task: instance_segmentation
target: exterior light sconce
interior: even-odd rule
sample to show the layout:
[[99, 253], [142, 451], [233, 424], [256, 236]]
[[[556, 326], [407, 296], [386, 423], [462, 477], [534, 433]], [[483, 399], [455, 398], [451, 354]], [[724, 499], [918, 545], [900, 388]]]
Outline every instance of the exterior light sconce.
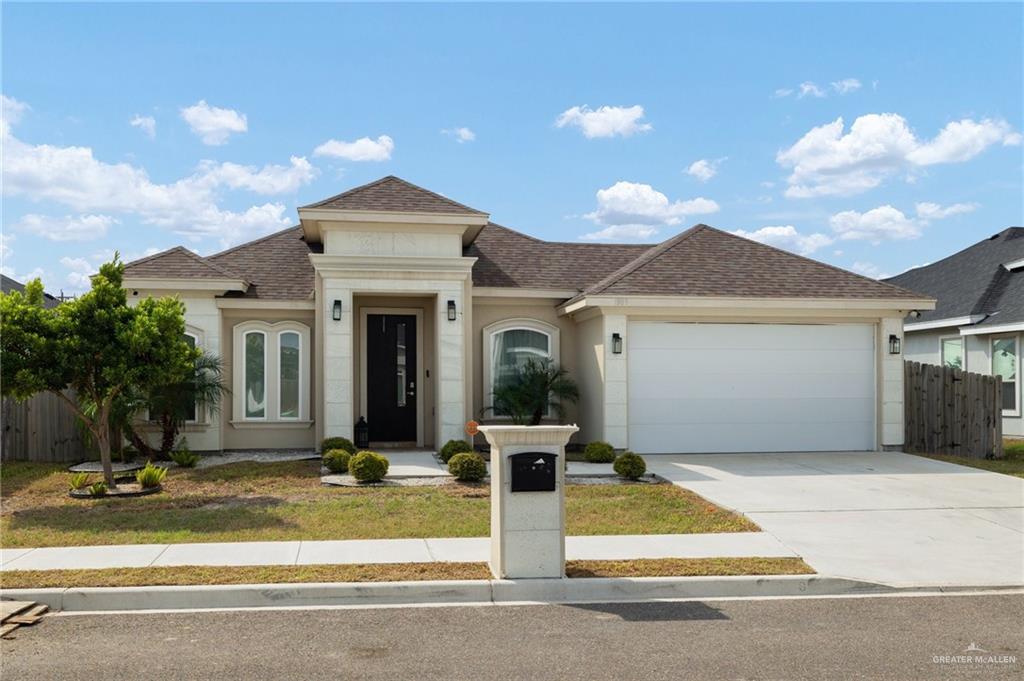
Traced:
[[457, 317], [457, 313], [456, 304], [455, 300], [447, 300], [447, 317], [448, 321], [456, 321]]
[[332, 315], [333, 321], [340, 321], [342, 318], [342, 301], [338, 299], [333, 301]]
[[618, 333], [613, 333], [612, 338], [612, 353], [617, 355], [622, 353], [622, 336]]
[[901, 341], [900, 337], [892, 333], [889, 337], [889, 353], [892, 355], [899, 355], [901, 352]]

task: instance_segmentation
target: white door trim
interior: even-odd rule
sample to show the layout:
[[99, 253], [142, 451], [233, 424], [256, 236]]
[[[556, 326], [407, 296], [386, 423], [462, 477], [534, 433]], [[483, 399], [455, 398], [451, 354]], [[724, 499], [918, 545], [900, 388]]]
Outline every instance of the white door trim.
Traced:
[[424, 447], [424, 407], [423, 390], [425, 385], [424, 378], [423, 353], [423, 308], [375, 307], [362, 307], [360, 314], [360, 355], [359, 359], [360, 369], [360, 413], [356, 417], [363, 416], [368, 418], [367, 379], [367, 319], [369, 314], [400, 315], [411, 315], [416, 317], [416, 359], [417, 365], [416, 380], [417, 384], [416, 427], [417, 431], [416, 442], [417, 447]]

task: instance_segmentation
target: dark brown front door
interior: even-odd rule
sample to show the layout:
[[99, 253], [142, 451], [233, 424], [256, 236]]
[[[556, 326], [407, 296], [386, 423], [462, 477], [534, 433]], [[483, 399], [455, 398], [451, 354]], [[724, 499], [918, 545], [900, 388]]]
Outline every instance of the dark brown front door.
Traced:
[[417, 440], [417, 416], [416, 315], [368, 314], [366, 331], [368, 424], [370, 440], [380, 442], [412, 442]]

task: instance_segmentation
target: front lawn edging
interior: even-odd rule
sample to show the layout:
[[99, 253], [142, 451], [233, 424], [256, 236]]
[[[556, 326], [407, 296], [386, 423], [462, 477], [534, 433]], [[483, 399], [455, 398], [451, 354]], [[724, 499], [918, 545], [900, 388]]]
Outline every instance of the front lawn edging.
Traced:
[[137, 483], [121, 483], [112, 490], [108, 489], [103, 495], [95, 495], [91, 493], [88, 487], [76, 490], [69, 490], [68, 495], [73, 498], [78, 499], [100, 500], [114, 498], [127, 498], [145, 496], [163, 491], [162, 485], [145, 488]]

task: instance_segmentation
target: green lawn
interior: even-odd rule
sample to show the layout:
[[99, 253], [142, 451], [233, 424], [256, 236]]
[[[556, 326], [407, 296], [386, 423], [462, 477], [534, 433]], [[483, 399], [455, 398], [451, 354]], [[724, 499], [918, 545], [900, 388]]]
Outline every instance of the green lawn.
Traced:
[[1004, 440], [1004, 456], [999, 459], [981, 459], [933, 454], [924, 456], [950, 463], [987, 470], [993, 472], [1024, 478], [1024, 440]]
[[[170, 469], [161, 494], [138, 498], [94, 501], [70, 499], [66, 494], [69, 475], [61, 465], [12, 462], [0, 467], [0, 531], [4, 548], [114, 544], [485, 536], [489, 533], [489, 489], [485, 486], [452, 485], [414, 488], [345, 488], [320, 486], [317, 460], [269, 464], [239, 463], [198, 470]], [[649, 534], [756, 531], [757, 527], [747, 519], [720, 508], [691, 493], [671, 485], [571, 485], [567, 487], [567, 530], [570, 535]]]

